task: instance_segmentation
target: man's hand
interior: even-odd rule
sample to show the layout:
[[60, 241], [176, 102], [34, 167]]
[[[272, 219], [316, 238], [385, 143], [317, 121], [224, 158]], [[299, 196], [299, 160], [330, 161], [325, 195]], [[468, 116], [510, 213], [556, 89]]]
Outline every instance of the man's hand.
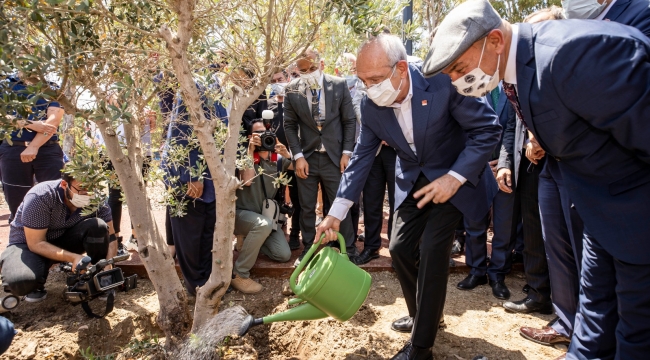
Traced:
[[533, 164], [537, 165], [539, 160], [543, 158], [545, 156], [545, 152], [537, 142], [538, 141], [531, 140], [526, 146], [526, 156]]
[[277, 142], [275, 148], [275, 152], [282, 156], [282, 157], [286, 159], [290, 159], [291, 156], [285, 145], [284, 145], [281, 143]]
[[350, 159], [350, 156], [346, 154], [343, 154], [340, 161], [340, 169], [341, 173], [343, 173], [347, 167], [349, 163]]
[[305, 158], [301, 157], [295, 161], [296, 163], [296, 168], [295, 172], [298, 177], [302, 179], [307, 179], [307, 178], [309, 174], [309, 166]]
[[496, 177], [497, 173], [498, 158], [489, 162], [489, 165], [495, 177]]
[[57, 127], [50, 124], [48, 124], [42, 121], [34, 121], [24, 127], [38, 133], [41, 133], [51, 135], [53, 134], [57, 131]]
[[33, 161], [36, 157], [38, 153], [39, 148], [35, 146], [29, 145], [31, 146], [27, 146], [25, 150], [21, 153], [20, 157], [22, 162], [27, 163]]
[[74, 254], [73, 259], [71, 262], [72, 264], [72, 271], [75, 272], [77, 266], [85, 256], [86, 255]]
[[435, 203], [443, 203], [449, 200], [458, 190], [462, 184], [460, 181], [451, 175], [445, 174], [421, 189], [414, 193], [414, 198], [419, 199], [417, 198], [423, 197], [418, 203], [416, 207], [421, 208], [431, 201]]
[[193, 182], [189, 182], [188, 185], [187, 195], [193, 198], [200, 198], [203, 192], [203, 190], [204, 186], [202, 181], [197, 181]]
[[512, 193], [511, 170], [507, 168], [502, 168], [498, 170], [496, 178], [498, 185], [500, 190], [506, 193]]
[[341, 221], [337, 219], [332, 216], [326, 216], [324, 220], [316, 227], [316, 233], [314, 241], [318, 241], [323, 233], [325, 234], [325, 238], [324, 238], [322, 243], [324, 244], [338, 239], [337, 233], [339, 230]]
[[261, 138], [259, 134], [252, 134], [251, 138], [249, 140], [248, 150], [251, 155], [255, 152], [256, 148], [261, 146]]

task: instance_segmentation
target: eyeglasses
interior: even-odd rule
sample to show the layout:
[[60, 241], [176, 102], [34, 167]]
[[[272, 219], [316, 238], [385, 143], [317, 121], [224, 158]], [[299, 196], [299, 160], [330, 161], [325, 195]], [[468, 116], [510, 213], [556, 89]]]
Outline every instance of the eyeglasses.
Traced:
[[70, 187], [76, 190], [76, 192], [80, 195], [88, 195], [88, 191], [79, 189], [74, 186], [75, 185], [70, 184]]
[[361, 80], [364, 86], [368, 89], [372, 87], [380, 84], [387, 79], [392, 77], [394, 74], [396, 69], [396, 65], [397, 63], [393, 64], [395, 65], [390, 66], [392, 69], [392, 71], [386, 76], [381, 79], [383, 80], [377, 80], [370, 84], [366, 83], [366, 81], [362, 80]]

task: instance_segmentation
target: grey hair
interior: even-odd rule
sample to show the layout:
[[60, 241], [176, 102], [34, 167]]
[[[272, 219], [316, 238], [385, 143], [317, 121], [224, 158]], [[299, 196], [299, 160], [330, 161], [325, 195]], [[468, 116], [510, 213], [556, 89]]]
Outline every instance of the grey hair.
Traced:
[[533, 18], [541, 14], [548, 14], [549, 18], [548, 20], [559, 20], [566, 19], [562, 8], [554, 5], [547, 8], [540, 9], [528, 15], [522, 22], [527, 23]]
[[383, 49], [387, 56], [389, 60], [391, 66], [402, 60], [407, 60], [407, 55], [405, 47], [401, 39], [394, 35], [385, 33], [381, 33], [365, 41], [360, 47], [358, 53], [361, 53], [365, 48], [371, 44], [377, 44]]

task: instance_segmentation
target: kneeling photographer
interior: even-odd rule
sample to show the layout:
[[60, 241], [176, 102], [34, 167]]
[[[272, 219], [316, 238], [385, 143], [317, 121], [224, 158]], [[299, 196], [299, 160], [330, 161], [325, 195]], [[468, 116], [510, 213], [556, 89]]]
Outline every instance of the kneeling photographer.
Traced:
[[73, 271], [82, 263], [82, 267], [88, 265], [84, 260], [85, 252], [93, 263], [116, 256], [117, 248], [110, 209], [105, 203], [89, 215], [82, 215], [82, 209], [90, 204], [91, 197], [78, 181], [68, 174], [64, 173], [62, 179], [42, 182], [31, 188], [18, 208], [11, 226], [8, 246], [0, 258], [2, 281], [4, 288], [15, 296], [25, 296], [25, 301], [36, 302], [44, 300], [47, 294], [44, 287], [51, 265], [60, 262], [70, 262]]
[[233, 267], [234, 277], [231, 284], [235, 289], [248, 294], [260, 292], [264, 287], [250, 278], [250, 270], [254, 264], [260, 251], [276, 261], [285, 262], [290, 259], [291, 253], [284, 233], [277, 223], [280, 213], [280, 207], [273, 199], [276, 194], [277, 189], [274, 184], [281, 171], [285, 171], [291, 167], [290, 155], [286, 147], [277, 141], [273, 132], [269, 131], [270, 120], [273, 116], [271, 111], [265, 110], [272, 114], [262, 114], [269, 122], [266, 126], [262, 119], [254, 119], [251, 123], [249, 136], [248, 153], [254, 160], [253, 168], [240, 171], [239, 176], [243, 184], [242, 188], [237, 190], [235, 229], [235, 235], [245, 236], [239, 252], [239, 256]]

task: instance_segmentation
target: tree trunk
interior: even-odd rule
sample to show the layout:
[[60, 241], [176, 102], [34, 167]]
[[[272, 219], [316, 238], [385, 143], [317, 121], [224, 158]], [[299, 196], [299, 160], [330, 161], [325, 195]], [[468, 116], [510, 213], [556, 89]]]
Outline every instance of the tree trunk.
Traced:
[[172, 347], [184, 338], [191, 326], [191, 318], [188, 307], [187, 296], [176, 272], [174, 262], [161, 235], [151, 210], [150, 201], [144, 181], [141, 175], [141, 166], [136, 160], [136, 155], [130, 151], [128, 157], [124, 155], [114, 132], [107, 134], [107, 123], [97, 123], [104, 139], [108, 155], [112, 162], [129, 206], [130, 219], [138, 235], [138, 252], [157, 294], [160, 306], [157, 322], [167, 337], [167, 345]]
[[72, 156], [72, 152], [75, 146], [75, 139], [74, 135], [71, 131], [74, 127], [74, 115], [69, 114], [65, 114], [63, 118], [63, 129], [62, 133], [64, 134], [63, 139], [63, 144], [62, 149], [64, 153], [68, 156]]

